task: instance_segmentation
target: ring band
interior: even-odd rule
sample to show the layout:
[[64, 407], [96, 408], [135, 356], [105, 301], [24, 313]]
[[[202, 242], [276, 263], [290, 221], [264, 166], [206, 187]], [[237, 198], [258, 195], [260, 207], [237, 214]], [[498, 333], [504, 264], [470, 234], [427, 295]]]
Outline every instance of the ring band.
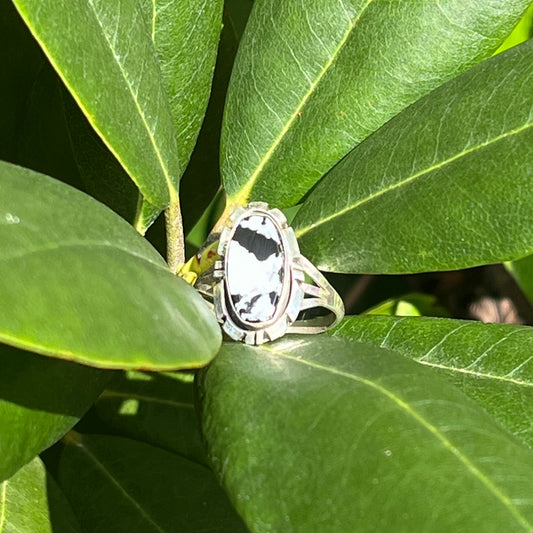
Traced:
[[264, 202], [253, 202], [234, 211], [219, 236], [218, 253], [219, 258], [210, 269], [200, 275], [195, 286], [204, 297], [213, 304], [215, 314], [229, 338], [249, 344], [256, 345], [277, 339], [287, 333], [313, 334], [322, 332], [339, 323], [344, 315], [344, 307], [340, 297], [327, 280], [308, 259], [301, 255], [295, 235], [282, 212], [277, 209], [270, 209]]

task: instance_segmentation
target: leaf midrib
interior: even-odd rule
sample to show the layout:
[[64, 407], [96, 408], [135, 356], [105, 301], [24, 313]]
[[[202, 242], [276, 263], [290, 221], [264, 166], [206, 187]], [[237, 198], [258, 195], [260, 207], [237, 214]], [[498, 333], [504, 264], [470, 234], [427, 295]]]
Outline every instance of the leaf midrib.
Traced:
[[512, 136], [520, 134], [533, 126], [533, 122], [527, 122], [523, 125], [496, 136], [484, 142], [458, 153], [453, 156], [443, 160], [390, 185], [372, 193], [350, 205], [314, 222], [306, 227], [295, 230], [297, 239], [301, 237], [310, 231], [345, 214], [394, 190], [407, 185], [416, 180], [432, 172], [440, 169], [478, 150], [480, 150], [505, 139]]
[[7, 493], [8, 480], [7, 480], [2, 483], [2, 493], [0, 499], [0, 533], [4, 532], [4, 528], [6, 516]]
[[77, 447], [85, 453], [94, 463], [97, 468], [102, 472], [105, 477], [109, 479], [112, 483], [124, 497], [127, 500], [138, 510], [141, 515], [161, 533], [167, 533], [166, 530], [162, 529], [142, 507], [113, 476], [111, 473], [83, 443], [72, 444]]
[[[42, 40], [35, 27], [33, 22], [15, 0], [14, 0], [15, 6], [48, 59], [69, 91], [69, 92], [93, 128], [95, 130], [109, 150], [126, 171], [135, 184], [139, 187], [139, 181], [136, 173], [132, 171], [113, 145], [109, 143], [105, 135], [92, 114], [87, 108], [75, 89], [66, 78], [62, 69], [55, 59], [46, 43]], [[121, 65], [116, 58], [116, 55], [103, 29], [102, 24], [96, 13], [92, 0], [88, 0], [88, 4], [99, 27], [108, 45], [114, 60], [117, 65], [135, 104], [161, 167], [169, 194], [169, 201], [176, 201], [178, 194], [176, 189], [173, 184], [168, 170], [164, 162], [161, 154], [149, 127], [145, 116], [141, 109], [126, 75]], [[153, 198], [148, 198], [152, 204], [159, 207], [159, 203]]]
[[156, 0], [152, 0], [152, 10], [151, 31], [151, 38], [154, 43], [155, 43], [156, 30], [157, 13], [157, 9]]
[[288, 120], [285, 124], [280, 132], [264, 155], [246, 183], [236, 195], [228, 200], [229, 205], [238, 205], [247, 203], [250, 194], [262, 171], [290, 129], [297, 118], [299, 118], [301, 111], [311, 96], [322, 79], [336, 60], [344, 46], [366, 10], [374, 0], [367, 0], [356, 17], [349, 23], [345, 32], [331, 56], [320, 71], [315, 79], [311, 84], [308, 90], [304, 95]]
[[298, 364], [303, 364], [313, 368], [340, 376], [363, 384], [375, 390], [386, 397], [393, 402], [408, 415], [420, 424], [427, 430], [472, 473], [485, 487], [511, 514], [522, 527], [528, 531], [533, 531], [533, 526], [518, 510], [507, 496], [465, 455], [456, 447], [452, 443], [439, 429], [426, 419], [417, 411], [401, 398], [391, 391], [381, 385], [363, 377], [352, 374], [308, 360], [289, 355], [284, 352], [279, 352], [275, 350], [267, 348], [267, 350], [276, 355], [290, 360]]
[[[147, 120], [125, 72], [121, 63], [117, 58], [117, 54], [113, 46], [106, 33], [102, 22], [99, 18], [93, 0], [89, 0], [88, 3], [93, 13], [94, 17], [97, 22], [101, 32], [112, 54], [114, 60], [118, 67], [127, 87], [144, 126], [146, 130], [156, 156], [163, 172], [171, 201], [177, 196], [177, 192], [170, 177], [168, 169], [164, 162], [158, 146], [148, 124]], [[155, 24], [155, 10], [153, 23]], [[133, 177], [134, 174], [129, 173]]]

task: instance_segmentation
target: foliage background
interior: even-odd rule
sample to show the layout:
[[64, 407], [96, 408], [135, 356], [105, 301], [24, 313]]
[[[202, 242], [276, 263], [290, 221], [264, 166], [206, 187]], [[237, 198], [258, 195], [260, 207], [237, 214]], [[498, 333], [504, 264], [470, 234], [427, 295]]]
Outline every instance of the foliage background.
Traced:
[[[0, 5], [2, 83], [0, 88], [0, 242], [0, 532], [219, 531], [533, 531], [532, 365], [530, 326], [456, 320], [474, 316], [470, 299], [491, 303], [499, 314], [509, 305], [508, 322], [530, 322], [533, 292], [532, 83], [532, 6], [528, 0], [446, 2], [222, 0], [141, 0], [58, 2], [51, 0], [14, 0]], [[236, 206], [257, 199], [288, 210], [305, 255], [326, 272], [343, 296], [351, 315], [330, 335], [291, 337], [257, 348], [222, 342], [219, 328], [199, 294], [175, 273]]]

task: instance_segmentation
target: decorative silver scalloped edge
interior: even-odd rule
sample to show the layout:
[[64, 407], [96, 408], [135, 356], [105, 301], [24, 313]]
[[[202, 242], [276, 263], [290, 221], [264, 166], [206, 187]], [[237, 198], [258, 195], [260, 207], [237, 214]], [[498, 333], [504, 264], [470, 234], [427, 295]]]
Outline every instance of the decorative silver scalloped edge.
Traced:
[[[301, 286], [305, 278], [304, 272], [294, 260], [300, 257], [300, 251], [293, 229], [288, 226], [286, 218], [278, 208], [270, 209], [265, 202], [252, 202], [246, 207], [240, 207], [236, 209], [221, 232], [218, 249], [219, 260], [215, 263], [214, 277], [218, 280], [213, 291], [215, 314], [223, 329], [232, 339], [250, 344], [256, 345], [271, 341], [281, 337], [286, 333], [290, 325], [296, 321], [301, 308], [304, 297], [304, 291]], [[226, 253], [229, 243], [232, 239], [235, 229], [243, 218], [248, 217], [255, 214], [266, 216], [274, 222], [281, 238], [284, 255], [284, 272], [291, 282], [284, 282], [280, 296], [280, 304], [283, 308], [282, 313], [276, 313], [271, 320], [255, 325], [250, 325], [247, 330], [233, 320], [226, 306], [226, 292], [225, 274], [227, 258]]]

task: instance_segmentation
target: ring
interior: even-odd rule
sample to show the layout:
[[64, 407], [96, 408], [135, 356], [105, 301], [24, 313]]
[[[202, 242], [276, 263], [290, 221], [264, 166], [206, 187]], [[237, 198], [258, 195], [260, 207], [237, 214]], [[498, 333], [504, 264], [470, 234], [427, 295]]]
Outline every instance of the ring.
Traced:
[[320, 333], [338, 324], [344, 315], [344, 306], [340, 297], [327, 280], [310, 261], [301, 255], [294, 231], [288, 224], [286, 218], [279, 209], [270, 209], [264, 202], [254, 202], [245, 207], [237, 207], [220, 233], [218, 247], [218, 257], [213, 267], [200, 275], [195, 286], [204, 297], [213, 304], [215, 315], [227, 335], [234, 340], [253, 345], [257, 345], [280, 338], [286, 333]]

